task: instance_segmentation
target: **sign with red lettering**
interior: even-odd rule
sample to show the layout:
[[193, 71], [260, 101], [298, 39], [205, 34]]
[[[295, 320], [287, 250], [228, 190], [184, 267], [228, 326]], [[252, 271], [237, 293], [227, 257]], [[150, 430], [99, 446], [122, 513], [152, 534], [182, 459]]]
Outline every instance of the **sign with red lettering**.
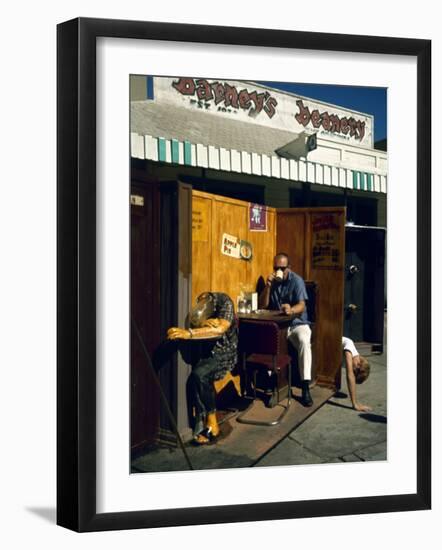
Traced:
[[341, 269], [341, 226], [339, 222], [339, 214], [331, 213], [323, 214], [311, 214], [311, 221], [312, 247], [312, 268]]
[[[356, 111], [340, 106], [282, 91], [255, 82], [245, 81], [175, 76], [177, 77], [154, 77], [155, 97], [154, 101], [158, 105], [166, 105], [196, 113], [199, 119], [202, 113], [226, 120], [232, 120], [258, 126], [271, 128], [295, 134], [293, 137], [306, 131], [315, 134], [318, 140], [324, 139], [339, 143], [355, 144], [359, 147], [373, 148], [374, 119], [372, 115]], [[174, 120], [178, 117], [177, 126], [183, 124], [180, 117], [186, 115], [172, 109], [162, 114]], [[200, 137], [196, 130], [191, 132], [193, 139], [199, 139], [198, 143], [207, 144], [203, 133]], [[226, 141], [223, 146], [228, 148], [228, 137], [223, 136]], [[142, 110], [140, 105], [134, 104], [134, 108]], [[218, 131], [213, 123], [213, 133]], [[221, 134], [222, 127], [218, 128]], [[288, 135], [287, 142], [291, 141]]]
[[185, 96], [192, 96], [197, 101], [218, 106], [218, 110], [231, 108], [245, 110], [249, 116], [254, 117], [263, 112], [271, 119], [275, 114], [275, 108], [277, 104], [277, 100], [267, 91], [259, 93], [255, 90], [250, 91], [246, 88], [240, 89], [225, 82], [215, 81], [210, 82], [206, 79], [184, 78], [180, 78], [172, 83], [172, 86], [181, 94]]
[[228, 256], [235, 258], [240, 258], [240, 242], [238, 238], [234, 236], [224, 233], [222, 237], [221, 246], [221, 253]]
[[310, 110], [309, 107], [304, 105], [303, 100], [297, 100], [296, 103], [298, 107], [299, 111], [295, 116], [298, 123], [305, 127], [309, 125], [313, 128], [318, 129], [321, 127], [328, 132], [348, 135], [362, 142], [365, 134], [365, 121], [357, 120], [352, 117], [340, 117], [335, 114], [331, 114], [327, 111], [320, 113], [319, 109]]

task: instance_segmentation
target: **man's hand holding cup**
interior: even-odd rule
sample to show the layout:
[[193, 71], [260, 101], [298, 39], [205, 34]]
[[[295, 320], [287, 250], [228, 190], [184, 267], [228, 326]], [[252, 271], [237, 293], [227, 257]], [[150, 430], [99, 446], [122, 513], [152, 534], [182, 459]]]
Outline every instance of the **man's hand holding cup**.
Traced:
[[272, 285], [275, 280], [275, 275], [276, 274], [272, 273], [268, 276], [266, 283], [268, 287], [272, 286]]

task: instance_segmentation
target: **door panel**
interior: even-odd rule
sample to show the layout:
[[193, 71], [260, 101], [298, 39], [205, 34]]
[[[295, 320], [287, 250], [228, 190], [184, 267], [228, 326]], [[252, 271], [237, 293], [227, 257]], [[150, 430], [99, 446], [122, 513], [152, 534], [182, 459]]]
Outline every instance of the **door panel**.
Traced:
[[277, 251], [285, 251], [289, 256], [293, 270], [306, 280], [315, 282], [317, 286], [315, 340], [313, 345], [314, 369], [318, 383], [330, 387], [336, 387], [340, 372], [342, 360], [342, 336], [344, 300], [345, 226], [345, 207], [319, 207], [317, 208], [303, 208], [277, 209], [277, 228], [276, 235]]
[[[136, 322], [148, 352], [151, 357], [159, 341], [159, 241], [158, 190], [156, 184], [136, 185], [132, 184], [131, 193], [131, 316]], [[140, 343], [131, 324], [131, 449], [155, 441], [159, 427], [159, 393]]]

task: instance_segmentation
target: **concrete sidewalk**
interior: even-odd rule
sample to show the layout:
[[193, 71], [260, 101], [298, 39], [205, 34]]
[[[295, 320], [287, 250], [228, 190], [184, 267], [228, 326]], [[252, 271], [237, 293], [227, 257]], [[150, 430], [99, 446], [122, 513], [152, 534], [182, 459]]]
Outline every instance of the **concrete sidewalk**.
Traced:
[[[247, 426], [248, 432], [241, 435], [245, 425], [236, 423], [235, 419], [230, 420], [233, 430], [231, 438], [241, 438], [233, 447], [220, 442], [216, 446], [199, 448], [188, 445], [188, 453], [195, 469], [231, 468], [310, 464], [333, 462], [371, 461], [387, 460], [386, 354], [369, 356], [371, 371], [368, 380], [363, 384], [357, 386], [357, 397], [359, 402], [370, 406], [373, 410], [369, 413], [360, 413], [352, 409], [347, 393], [344, 368], [342, 372], [342, 391], [328, 399], [324, 405], [295, 429], [278, 433], [281, 428], [275, 427], [269, 428]], [[132, 461], [132, 472], [184, 471], [189, 469], [181, 449], [159, 447]], [[251, 450], [260, 450], [258, 443], [264, 435], [261, 452], [251, 453]], [[289, 414], [280, 426], [290, 422]], [[319, 392], [320, 388], [313, 389]]]
[[370, 406], [373, 410], [369, 413], [361, 413], [352, 409], [346, 386], [345, 373], [343, 368], [341, 392], [332, 398], [320, 409], [258, 461], [254, 466], [265, 466], [325, 463], [331, 462], [378, 461], [387, 459], [387, 429], [386, 354], [368, 356], [371, 366], [370, 376], [364, 384], [356, 386], [358, 402]]

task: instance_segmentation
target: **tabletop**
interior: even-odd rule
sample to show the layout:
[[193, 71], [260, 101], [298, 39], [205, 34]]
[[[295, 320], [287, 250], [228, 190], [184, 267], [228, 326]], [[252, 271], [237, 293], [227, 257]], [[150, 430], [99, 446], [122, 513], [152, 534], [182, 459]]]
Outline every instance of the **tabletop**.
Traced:
[[295, 314], [288, 315], [278, 310], [257, 310], [256, 312], [245, 314], [247, 313], [239, 313], [237, 317], [241, 320], [266, 321], [271, 321], [281, 325], [290, 323], [296, 316]]

